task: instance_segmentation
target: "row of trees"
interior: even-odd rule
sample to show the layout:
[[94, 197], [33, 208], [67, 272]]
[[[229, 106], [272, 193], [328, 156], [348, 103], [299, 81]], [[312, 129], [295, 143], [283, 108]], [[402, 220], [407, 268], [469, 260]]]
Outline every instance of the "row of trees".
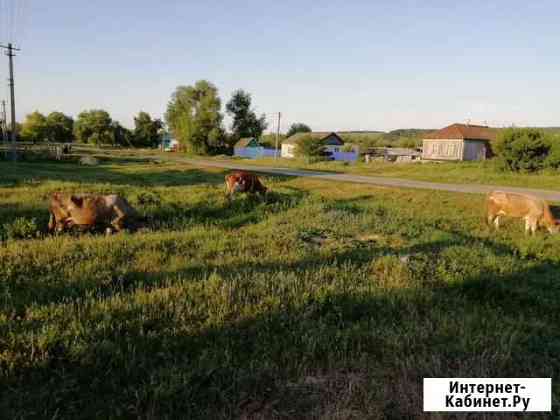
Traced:
[[[233, 92], [231, 99], [225, 104], [225, 111], [232, 121], [229, 134], [223, 125], [222, 103], [215, 85], [205, 80], [201, 80], [190, 86], [178, 86], [172, 95], [165, 113], [165, 118], [168, 128], [183, 150], [199, 154], [213, 154], [227, 152], [239, 139], [247, 137], [261, 138], [267, 127], [265, 114], [257, 115], [252, 106], [252, 99], [249, 93], [241, 89]], [[108, 144], [132, 147], [155, 147], [161, 143], [163, 121], [152, 118], [147, 112], [140, 112], [134, 119], [134, 127], [131, 131], [112, 118], [106, 110], [95, 109], [81, 112], [74, 121], [72, 117], [59, 112], [52, 112], [46, 115], [36, 111], [26, 116], [22, 124], [18, 124], [18, 138], [23, 141], [78, 142], [88, 144], [104, 145]], [[286, 137], [299, 132], [307, 132], [312, 131], [306, 124], [296, 123], [291, 126]]]
[[[177, 87], [168, 104], [165, 117], [168, 126], [174, 137], [180, 144], [183, 150], [199, 154], [210, 154], [223, 153], [231, 149], [239, 139], [249, 137], [263, 138], [263, 132], [267, 129], [268, 125], [264, 114], [258, 115], [252, 107], [252, 98], [249, 93], [241, 89], [233, 92], [232, 96], [225, 106], [225, 111], [232, 121], [228, 134], [223, 126], [223, 115], [221, 111], [221, 101], [216, 86], [205, 80], [199, 80], [192, 86], [181, 86]], [[298, 132], [310, 132], [311, 130], [306, 124], [296, 123], [291, 126], [286, 136], [289, 136]], [[265, 142], [273, 143], [275, 138], [264, 138]]]
[[60, 112], [52, 112], [46, 116], [37, 111], [29, 114], [18, 128], [18, 136], [20, 140], [36, 142], [48, 141], [53, 142], [70, 142], [75, 141], [86, 144], [107, 145], [107, 144], [137, 147], [155, 147], [160, 145], [163, 125], [162, 120], [154, 119], [146, 112], [139, 112], [134, 119], [134, 129], [130, 130], [113, 120], [108, 112], [103, 110], [89, 110], [81, 112], [75, 120], [71, 117]]

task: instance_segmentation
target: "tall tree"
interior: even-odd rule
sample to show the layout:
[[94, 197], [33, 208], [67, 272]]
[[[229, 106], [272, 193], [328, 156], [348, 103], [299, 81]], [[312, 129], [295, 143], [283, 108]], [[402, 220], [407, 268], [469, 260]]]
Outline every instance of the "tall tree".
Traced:
[[263, 132], [267, 127], [266, 118], [264, 114], [259, 117], [256, 114], [251, 108], [251, 95], [246, 91], [239, 89], [233, 93], [232, 97], [226, 105], [226, 110], [233, 120], [231, 129], [235, 140], [246, 137], [253, 137], [260, 138]]
[[225, 147], [225, 135], [222, 125], [223, 116], [220, 112], [221, 104], [216, 87], [208, 81], [202, 80], [196, 82], [194, 86], [180, 86], [176, 88], [168, 105], [165, 117], [171, 131], [184, 150], [200, 154], [217, 153]]
[[148, 113], [141, 111], [134, 119], [135, 127], [133, 133], [133, 145], [136, 147], [157, 147], [161, 141], [161, 129], [164, 125], [160, 119], [152, 119]]
[[21, 136], [23, 140], [27, 141], [31, 141], [35, 142], [47, 140], [48, 128], [47, 123], [47, 119], [44, 115], [37, 111], [27, 115], [22, 125], [21, 130]]
[[68, 142], [73, 141], [73, 132], [74, 120], [70, 117], [60, 112], [50, 112], [46, 119], [47, 129], [47, 137], [49, 141], [54, 142]]
[[115, 144], [114, 129], [110, 115], [105, 110], [91, 110], [89, 111], [84, 111], [79, 114], [74, 126], [74, 133], [77, 141], [84, 143], [99, 144]]
[[129, 147], [134, 146], [134, 136], [133, 132], [116, 121], [113, 121], [111, 125], [113, 132], [114, 143], [122, 146]]
[[312, 131], [310, 127], [307, 125], [303, 123], [295, 123], [290, 126], [290, 127], [287, 133], [286, 132], [286, 137], [289, 137], [297, 133], [303, 132], [303, 133]]

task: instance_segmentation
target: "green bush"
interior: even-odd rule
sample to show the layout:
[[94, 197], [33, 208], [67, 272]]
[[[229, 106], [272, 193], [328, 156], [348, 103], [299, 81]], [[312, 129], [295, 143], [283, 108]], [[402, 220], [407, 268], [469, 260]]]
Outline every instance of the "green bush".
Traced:
[[157, 193], [146, 191], [138, 193], [134, 198], [133, 201], [140, 205], [154, 205], [156, 206], [161, 204], [161, 198]]
[[555, 169], [560, 168], [560, 136], [556, 136], [551, 138], [550, 145], [550, 150], [548, 155], [545, 161], [545, 167]]
[[2, 226], [4, 235], [7, 239], [27, 239], [32, 238], [36, 236], [39, 230], [37, 225], [36, 218], [29, 219], [22, 217], [16, 219], [11, 223], [7, 223]]
[[296, 156], [305, 158], [308, 162], [317, 161], [324, 159], [325, 148], [321, 138], [309, 135], [305, 135], [297, 140], [296, 152]]
[[557, 167], [560, 162], [560, 152], [550, 153], [553, 145], [552, 137], [542, 130], [533, 128], [509, 128], [500, 133], [495, 149], [500, 159], [500, 165], [504, 170], [517, 171], [532, 172], [544, 169], [546, 167]]

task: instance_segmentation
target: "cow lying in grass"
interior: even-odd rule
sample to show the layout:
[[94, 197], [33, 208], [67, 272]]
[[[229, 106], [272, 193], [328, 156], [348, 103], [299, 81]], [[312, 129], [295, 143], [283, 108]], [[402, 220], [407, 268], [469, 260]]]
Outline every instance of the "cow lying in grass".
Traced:
[[230, 174], [225, 177], [226, 189], [226, 195], [230, 201], [235, 193], [247, 193], [254, 194], [259, 193], [266, 197], [267, 188], [264, 186], [256, 175], [245, 171], [237, 171]]
[[494, 224], [495, 228], [499, 229], [500, 216], [505, 216], [517, 218], [521, 218], [525, 220], [525, 234], [530, 232], [534, 235], [539, 225], [544, 227], [551, 233], [556, 234], [559, 230], [558, 221], [554, 218], [546, 201], [533, 196], [507, 192], [495, 191], [488, 194], [486, 202], [487, 208], [487, 220], [488, 224]]
[[137, 213], [123, 197], [116, 195], [107, 195], [103, 196], [93, 195], [69, 195], [61, 193], [54, 193], [51, 198], [49, 209], [50, 217], [48, 228], [50, 232], [60, 232], [66, 229], [77, 227], [81, 230], [90, 230], [96, 228], [101, 228], [105, 229], [106, 233], [118, 232], [126, 228], [135, 228], [139, 218]]

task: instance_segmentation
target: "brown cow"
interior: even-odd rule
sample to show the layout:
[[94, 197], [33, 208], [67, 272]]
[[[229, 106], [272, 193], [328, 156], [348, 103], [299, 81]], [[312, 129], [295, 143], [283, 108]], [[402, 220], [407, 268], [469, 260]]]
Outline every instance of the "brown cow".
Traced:
[[70, 215], [67, 209], [67, 204], [69, 197], [59, 192], [55, 192], [51, 197], [51, 200], [49, 206], [50, 220], [49, 218], [48, 230], [50, 233], [63, 231], [65, 229], [68, 218], [69, 219]]
[[487, 204], [487, 220], [488, 224], [494, 224], [497, 230], [499, 227], [500, 216], [507, 216], [517, 218], [521, 218], [525, 220], [525, 233], [535, 233], [539, 225], [547, 228], [549, 232], [554, 234], [559, 232], [558, 221], [554, 218], [546, 201], [533, 196], [509, 192], [493, 191], [487, 195], [486, 206]]
[[108, 195], [104, 196], [88, 195], [81, 196], [73, 195], [67, 195], [60, 193], [53, 194], [49, 208], [50, 215], [49, 230], [51, 232], [55, 231], [59, 232], [67, 228], [71, 228], [76, 226], [83, 230], [87, 230], [96, 227], [101, 227], [106, 228], [106, 232], [120, 231], [127, 227], [134, 227], [138, 217], [137, 213], [124, 198], [117, 195]]
[[242, 193], [242, 192], [254, 194], [259, 193], [266, 197], [267, 187], [264, 186], [256, 175], [245, 171], [237, 171], [230, 174], [225, 177], [226, 188], [226, 192], [228, 199], [231, 199], [235, 193]]

